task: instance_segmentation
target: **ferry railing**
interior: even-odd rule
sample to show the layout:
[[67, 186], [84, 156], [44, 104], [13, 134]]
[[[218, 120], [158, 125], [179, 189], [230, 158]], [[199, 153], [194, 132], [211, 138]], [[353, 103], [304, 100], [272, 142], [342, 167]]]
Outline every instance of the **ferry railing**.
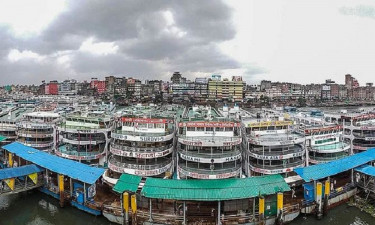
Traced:
[[69, 155], [80, 156], [91, 156], [98, 155], [102, 153], [103, 153], [103, 151], [99, 152], [100, 151], [90, 152], [80, 152], [73, 150], [63, 150], [59, 148], [58, 151], [65, 154]]
[[180, 136], [181, 140], [191, 141], [196, 142], [200, 142], [204, 141], [209, 142], [232, 142], [242, 140], [242, 138], [238, 136], [239, 137], [231, 137], [213, 136], [206, 136], [192, 137]]
[[208, 153], [210, 152], [204, 153], [195, 151], [191, 151], [179, 150], [180, 153], [184, 155], [195, 157], [208, 158], [222, 158], [227, 157], [236, 156], [241, 154], [241, 151], [238, 149], [234, 150], [225, 150], [222, 152]]
[[302, 160], [298, 161], [284, 164], [276, 165], [267, 165], [259, 164], [255, 164], [251, 162], [250, 161], [250, 165], [256, 168], [267, 169], [281, 169], [293, 167], [297, 166], [304, 165], [304, 160]]
[[80, 130], [106, 130], [111, 129], [111, 126], [106, 127], [106, 126], [90, 127], [86, 126], [82, 126], [66, 125], [63, 123], [61, 124], [56, 125], [62, 130], [65, 128], [67, 129]]
[[137, 131], [125, 131], [117, 129], [118, 130], [113, 131], [113, 134], [123, 135], [140, 136], [151, 136], [153, 137], [166, 136], [174, 133], [174, 130], [166, 130], [165, 132], [161, 133], [153, 133]]
[[52, 129], [49, 131], [34, 131], [18, 130], [17, 133], [20, 134], [30, 135], [39, 134], [41, 135], [46, 134], [52, 134], [53, 136], [53, 131]]
[[39, 144], [52, 145], [53, 145], [53, 140], [49, 141], [31, 141], [20, 139], [19, 141], [24, 143], [27, 144], [34, 144], [32, 145], [36, 144], [35, 145]]
[[241, 169], [241, 165], [235, 165], [233, 163], [231, 168], [227, 168], [221, 169], [220, 168], [211, 170], [210, 168], [194, 168], [192, 164], [188, 164], [188, 166], [180, 162], [179, 167], [182, 169], [186, 171], [201, 174], [207, 174], [212, 175], [226, 173], [235, 172]]
[[111, 148], [112, 148], [125, 151], [140, 152], [160, 152], [169, 149], [173, 147], [173, 144], [170, 144], [166, 146], [160, 147], [151, 148], [147, 147], [148, 148], [137, 147], [133, 147], [120, 145], [112, 143], [110, 144]]
[[76, 142], [85, 141], [100, 142], [104, 142], [106, 141], [103, 135], [102, 137], [92, 136], [91, 138], [89, 137], [79, 137], [65, 136], [67, 137], [63, 137], [63, 141], [78, 141]]
[[264, 152], [264, 155], [283, 155], [287, 154], [294, 153], [304, 152], [304, 148], [302, 146], [296, 147], [298, 146], [293, 146], [292, 148], [287, 150], [281, 151], [274, 151], [276, 150], [271, 148], [271, 152], [266, 146], [263, 152], [263, 148], [258, 148], [250, 149], [250, 152], [255, 153], [253, 154], [263, 155]]
[[281, 136], [278, 135], [267, 135], [267, 137], [261, 135], [259, 136], [250, 136], [249, 138], [256, 141], [261, 142], [277, 142], [294, 141], [299, 141], [304, 142], [302, 141], [306, 138], [305, 137], [301, 135], [294, 133], [296, 134], [292, 134], [279, 137]]
[[110, 163], [116, 166], [123, 168], [133, 169], [142, 170], [150, 170], [162, 168], [172, 163], [172, 159], [167, 159], [157, 158], [160, 159], [159, 162], [152, 162], [148, 164], [153, 164], [151, 165], [141, 165], [137, 164], [134, 162], [131, 163], [123, 162], [116, 161], [112, 156], [109, 160]]
[[310, 155], [309, 158], [313, 160], [322, 161], [330, 161], [340, 159], [345, 157], [349, 155], [346, 154], [344, 154], [339, 156], [335, 156], [319, 157], [315, 157]]
[[341, 143], [337, 143], [333, 145], [332, 144], [328, 145], [316, 146], [312, 146], [311, 149], [314, 150], [325, 150], [340, 149], [344, 150], [344, 149], [349, 147], [350, 149], [350, 144], [339, 142]]

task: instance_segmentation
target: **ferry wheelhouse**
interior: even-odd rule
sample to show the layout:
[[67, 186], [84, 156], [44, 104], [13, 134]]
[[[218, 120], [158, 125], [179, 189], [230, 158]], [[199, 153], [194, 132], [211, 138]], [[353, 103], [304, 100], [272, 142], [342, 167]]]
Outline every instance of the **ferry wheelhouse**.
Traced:
[[25, 113], [23, 118], [18, 124], [17, 137], [18, 135], [17, 141], [24, 144], [24, 145], [45, 151], [52, 151], [53, 149], [55, 136], [54, 133], [54, 127], [56, 123], [60, 120], [59, 114], [50, 112], [32, 112], [30, 113]]
[[242, 158], [241, 153], [241, 145], [242, 141], [241, 134], [241, 127], [239, 121], [225, 118], [215, 108], [200, 106], [187, 107], [178, 123], [178, 141], [177, 145], [178, 157], [178, 177], [182, 179], [194, 178], [197, 179], [220, 179], [234, 177], [241, 177], [242, 173], [241, 162]]
[[26, 108], [10, 107], [12, 108], [8, 108], [1, 113], [0, 116], [0, 135], [5, 137], [8, 138], [1, 143], [3, 144], [7, 144], [13, 142], [17, 139], [17, 124], [22, 118], [25, 113], [29, 113], [32, 112], [32, 108]]
[[[156, 177], [167, 177], [172, 175], [174, 166], [173, 160], [175, 133], [175, 117], [178, 111], [179, 107], [170, 105], [160, 106], [150, 105], [152, 106], [134, 105], [123, 110], [116, 116], [114, 129], [111, 135], [112, 139], [110, 147], [111, 156], [108, 163], [109, 170], [106, 175], [111, 178], [118, 179], [120, 175], [124, 173], [147, 177], [151, 176]], [[106, 180], [111, 183], [110, 179]]]
[[290, 176], [294, 168], [299, 167], [303, 167], [305, 164], [305, 151], [304, 144], [305, 140], [304, 135], [300, 134], [291, 120], [287, 119], [280, 115], [267, 113], [263, 114], [259, 112], [252, 118], [243, 118], [242, 123], [246, 136], [244, 139], [244, 149], [245, 147], [244, 155], [246, 155], [246, 162], [245, 169], [247, 176], [256, 176], [268, 174], [284, 174], [284, 176]]
[[64, 121], [57, 126], [56, 132], [58, 137], [55, 149], [55, 154], [62, 157], [90, 164], [95, 164], [104, 165], [108, 153], [110, 138], [110, 133], [113, 125], [112, 118], [110, 115], [100, 112], [73, 112], [65, 117]]
[[349, 113], [331, 114], [327, 115], [326, 120], [336, 123], [344, 127], [344, 137], [351, 145], [351, 154], [356, 153], [370, 149], [375, 147], [375, 113], [371, 112], [365, 113]]

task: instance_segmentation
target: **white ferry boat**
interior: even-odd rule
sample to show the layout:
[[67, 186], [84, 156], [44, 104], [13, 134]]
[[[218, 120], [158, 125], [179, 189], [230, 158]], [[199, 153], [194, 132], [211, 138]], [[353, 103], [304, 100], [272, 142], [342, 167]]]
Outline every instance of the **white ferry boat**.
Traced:
[[60, 120], [60, 115], [56, 113], [48, 112], [37, 112], [25, 113], [23, 118], [18, 124], [17, 137], [18, 135], [17, 141], [23, 143], [24, 145], [32, 147], [40, 150], [52, 152], [54, 144], [55, 136], [54, 127], [56, 123]]
[[244, 137], [244, 154], [246, 158], [245, 163], [246, 176], [256, 176], [268, 174], [282, 174], [287, 177], [293, 174], [293, 169], [299, 167], [305, 166], [305, 149], [304, 145], [305, 139], [304, 135], [298, 132], [298, 128], [294, 126], [294, 122], [280, 113], [269, 111], [258, 111], [260, 112], [255, 112], [251, 118], [247, 117], [243, 118], [242, 121], [243, 128], [246, 133], [246, 137]]
[[356, 113], [350, 112], [346, 112], [334, 113], [326, 114], [325, 118], [326, 120], [337, 124], [343, 126], [344, 132], [344, 139], [350, 143], [351, 147], [350, 154], [354, 154], [375, 147], [375, 113], [367, 111], [368, 112]]
[[9, 108], [4, 109], [0, 115], [0, 135], [5, 137], [8, 138], [1, 143], [5, 144], [14, 142], [17, 138], [17, 124], [23, 117], [24, 113], [29, 113], [33, 111], [33, 108], [23, 107], [18, 107], [14, 106]]
[[124, 109], [116, 115], [114, 129], [111, 135], [112, 139], [110, 146], [111, 155], [108, 162], [108, 170], [104, 176], [105, 181], [110, 184], [114, 184], [122, 173], [124, 173], [147, 177], [151, 176], [156, 177], [170, 177], [174, 170], [174, 154], [175, 132], [176, 128], [175, 123], [175, 118], [178, 112], [182, 111], [180, 107], [175, 105], [155, 106], [157, 105], [144, 106], [140, 104], [128, 107]]
[[102, 112], [76, 112], [66, 115], [63, 122], [56, 127], [56, 132], [58, 137], [55, 148], [55, 154], [62, 157], [79, 161], [84, 163], [100, 165], [104, 165], [106, 161], [106, 156], [108, 156], [110, 137], [110, 133], [112, 129], [113, 123], [111, 115], [106, 114]]
[[208, 106], [195, 106], [186, 108], [182, 116], [179, 121], [178, 128], [178, 142], [177, 146], [178, 156], [178, 177], [181, 179], [195, 178], [196, 179], [219, 179], [235, 177], [241, 177], [242, 173], [241, 162], [242, 158], [241, 153], [241, 143], [242, 143], [240, 122], [232, 119], [224, 118], [222, 114], [215, 109]]

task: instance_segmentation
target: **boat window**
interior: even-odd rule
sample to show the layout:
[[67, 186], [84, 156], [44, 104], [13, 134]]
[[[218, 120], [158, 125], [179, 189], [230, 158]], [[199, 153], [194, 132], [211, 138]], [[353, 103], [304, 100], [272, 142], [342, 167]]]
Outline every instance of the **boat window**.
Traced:
[[187, 131], [195, 131], [195, 127], [187, 127]]
[[206, 131], [213, 131], [213, 127], [206, 127]]

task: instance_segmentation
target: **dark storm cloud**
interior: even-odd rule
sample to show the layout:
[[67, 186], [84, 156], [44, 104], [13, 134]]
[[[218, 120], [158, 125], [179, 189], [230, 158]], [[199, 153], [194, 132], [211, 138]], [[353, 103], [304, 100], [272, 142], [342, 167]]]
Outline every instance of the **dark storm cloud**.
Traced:
[[[7, 28], [0, 28], [0, 38], [6, 42], [0, 42], [0, 55], [2, 59], [0, 63], [6, 69], [0, 72], [2, 78], [5, 73], [14, 75], [14, 82], [34, 82], [37, 76], [40, 80], [74, 78], [81, 80], [96, 76], [100, 77], [113, 74], [143, 78], [156, 78], [155, 73], [160, 77], [171, 71], [177, 71], [193, 73], [198, 72], [216, 72], [223, 69], [231, 69], [240, 67], [237, 62], [224, 54], [218, 49], [218, 44], [224, 41], [232, 39], [235, 35], [235, 30], [232, 23], [232, 11], [227, 5], [220, 1], [201, 1], [197, 0], [181, 1], [154, 0], [150, 1], [136, 1], [114, 0], [110, 1], [94, 0], [72, 0], [67, 2], [67, 8], [59, 15], [51, 23], [43, 32], [36, 36], [20, 39], [8, 35]], [[98, 55], [79, 51], [81, 44], [90, 37], [94, 38], [95, 42], [112, 42], [119, 47], [118, 52], [106, 55]], [[9, 63], [6, 56], [10, 49], [29, 50], [45, 57], [43, 62], [32, 60], [25, 60]], [[63, 51], [69, 59], [69, 69], [56, 61]], [[171, 13], [174, 19], [173, 24], [165, 17], [167, 10]], [[3, 78], [0, 83], [5, 83]]]

